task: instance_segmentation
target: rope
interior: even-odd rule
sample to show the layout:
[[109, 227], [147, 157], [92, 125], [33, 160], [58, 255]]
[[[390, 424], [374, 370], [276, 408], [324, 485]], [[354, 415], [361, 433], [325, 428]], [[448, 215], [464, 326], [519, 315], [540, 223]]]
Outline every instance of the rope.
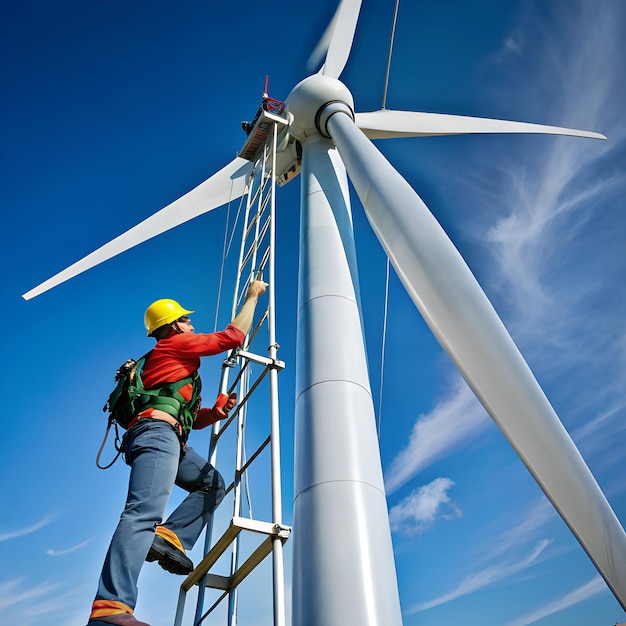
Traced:
[[227, 207], [227, 211], [224, 235], [223, 247], [221, 263], [216, 307], [213, 332], [217, 332], [220, 304], [221, 306], [221, 299], [225, 266], [225, 263], [230, 251], [235, 231], [239, 218], [243, 201], [246, 194], [243, 194], [240, 200], [238, 209], [229, 239], [229, 224], [232, 198], [230, 198]]
[[387, 258], [386, 265], [386, 282], [385, 287], [384, 310], [383, 326], [381, 354], [380, 383], [377, 428], [378, 439], [380, 439], [381, 422], [382, 414], [382, 406], [383, 390], [384, 376], [385, 356], [388, 310], [389, 282], [390, 272], [390, 263], [389, 258]]
[[118, 445], [118, 442], [121, 442], [117, 425], [115, 422], [115, 447], [117, 451], [116, 455], [110, 463], [104, 466], [100, 464], [100, 459], [104, 449], [113, 422], [109, 419], [107, 426], [105, 434], [101, 445], [96, 458], [96, 464], [99, 469], [105, 470], [111, 467], [116, 461], [120, 455], [122, 451]]
[[396, 27], [399, 4], [399, 0], [396, 0], [390, 40], [388, 59], [384, 88], [382, 104], [382, 109], [386, 109], [386, 104], [388, 87], [391, 63], [392, 53], [395, 35], [395, 31]]

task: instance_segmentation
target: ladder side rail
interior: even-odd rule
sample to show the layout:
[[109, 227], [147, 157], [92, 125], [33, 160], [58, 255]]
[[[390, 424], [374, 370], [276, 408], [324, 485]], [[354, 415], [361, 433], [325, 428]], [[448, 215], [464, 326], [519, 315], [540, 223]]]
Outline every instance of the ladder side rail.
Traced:
[[[255, 211], [252, 218], [249, 222], [250, 223], [246, 222], [246, 227], [243, 234], [243, 238], [246, 239], [248, 238], [257, 219], [258, 219], [258, 215]], [[259, 186], [251, 197], [250, 200], [250, 205], [253, 206], [257, 203], [258, 199], [263, 193], [264, 189], [264, 185], [261, 180]]]
[[174, 626], [181, 626], [184, 613], [185, 601], [186, 603], [187, 588], [186, 590], [182, 584], [179, 591], [179, 595], [174, 621]]
[[[268, 355], [272, 361], [276, 362], [278, 346], [276, 339], [275, 274], [276, 228], [276, 205], [275, 201], [276, 181], [276, 159], [278, 135], [278, 128], [275, 123], [272, 145], [272, 169], [270, 214], [271, 226], [269, 235], [270, 239], [268, 262], [268, 338], [269, 342]], [[270, 371], [270, 397], [271, 479], [272, 507], [272, 522], [277, 525], [282, 525], [282, 499], [280, 453], [279, 417], [278, 394], [278, 369], [274, 366]], [[274, 626], [285, 626], [284, 560], [283, 555], [283, 541], [277, 537], [272, 537]]]
[[241, 287], [241, 282], [242, 274], [241, 269], [245, 251], [246, 236], [245, 234], [249, 228], [250, 214], [255, 202], [255, 198], [260, 190], [260, 184], [257, 192], [253, 193], [255, 184], [259, 184], [255, 173], [250, 186], [250, 192], [247, 199], [245, 214], [243, 224], [244, 228], [240, 245], [237, 267], [238, 268], [233, 296], [231, 315], [231, 320], [236, 315], [236, 311], [242, 296], [245, 295], [246, 289]]
[[[217, 449], [217, 445], [220, 429], [220, 423], [213, 424], [209, 448], [209, 457], [210, 461], [215, 468], [216, 465]], [[199, 585], [194, 621], [194, 626], [201, 624], [204, 603], [205, 587], [204, 581]], [[248, 188], [244, 218], [244, 225], [248, 222], [251, 204], [251, 199], [254, 193], [254, 173], [252, 173], [248, 182]], [[206, 527], [203, 554], [205, 557], [211, 548], [212, 536], [212, 523]], [[240, 275], [238, 272], [236, 280], [230, 319], [234, 318], [236, 311], [236, 303], [240, 282]], [[220, 382], [220, 392], [228, 386], [228, 367], [223, 367]], [[239, 252], [238, 267], [243, 256], [243, 238]]]
[[[258, 251], [269, 226], [270, 217], [267, 217], [259, 233], [255, 239], [251, 244], [249, 249], [243, 260], [242, 267], [246, 265], [248, 260], [252, 257], [253, 254], [258, 253]], [[257, 220], [257, 224], [260, 223], [261, 219]], [[261, 218], [264, 216], [260, 215], [258, 216]]]
[[[243, 464], [244, 440], [245, 426], [247, 410], [247, 403], [244, 403], [239, 410], [237, 418], [237, 432], [236, 455], [234, 485], [233, 517], [237, 517], [241, 516], [242, 505], [241, 498], [241, 475], [240, 471]], [[237, 603], [238, 589], [229, 589], [228, 600], [228, 622], [229, 626], [235, 626], [237, 619]], [[239, 556], [239, 533], [232, 541], [231, 553], [230, 576], [238, 569]], [[247, 368], [239, 383], [239, 393], [247, 397], [250, 372], [249, 368]]]
[[[201, 615], [203, 610], [206, 587], [206, 573], [198, 585], [198, 595], [196, 601], [196, 610], [194, 620], [194, 626], [199, 626], [205, 618]], [[215, 467], [217, 462], [217, 445], [221, 430], [219, 421], [212, 425], [212, 429], [210, 438], [208, 458], [210, 463]], [[213, 516], [205, 529], [204, 545], [203, 548], [203, 557], [207, 554], [211, 548], [213, 531]], [[220, 394], [228, 383], [228, 374], [229, 366], [223, 365], [219, 384]]]
[[[259, 184], [260, 194], [255, 198], [257, 206], [256, 210], [258, 218], [254, 220], [254, 238], [250, 253], [246, 258], [245, 264], [250, 260], [250, 270], [248, 283], [255, 279], [261, 217], [267, 202], [262, 192], [267, 186], [266, 168], [267, 158], [267, 150], [264, 150], [261, 170], [261, 180]], [[234, 490], [235, 496], [235, 515], [241, 515], [242, 510], [241, 491], [244, 474], [240, 472], [243, 458], [245, 438], [245, 419], [247, 408], [247, 403], [243, 408], [238, 423], [242, 425], [237, 430], [237, 456], [236, 471], [240, 474], [236, 477]], [[237, 620], [238, 598], [238, 588], [234, 587], [229, 594], [228, 626], [236, 626]], [[239, 534], [232, 543], [231, 576], [234, 576], [238, 568], [240, 539]], [[249, 397], [248, 384], [250, 376], [250, 370], [248, 366], [240, 384], [244, 387], [241, 394]], [[249, 347], [251, 340], [249, 335], [244, 346]], [[244, 267], [242, 262], [239, 273], [242, 274]]]
[[[260, 225], [261, 217], [267, 204], [268, 193], [264, 197], [261, 193], [257, 200], [257, 214], [259, 219], [256, 220], [254, 230], [255, 230], [254, 241], [255, 243], [259, 242]], [[267, 149], [264, 149], [263, 153], [261, 173], [264, 183], [262, 186], [263, 188], [267, 187]], [[253, 280], [256, 274], [256, 265], [258, 249], [257, 245], [253, 246], [254, 250], [251, 260], [251, 271], [250, 280]], [[270, 191], [269, 195], [271, 195], [271, 185], [270, 187]]]
[[253, 228], [256, 224], [258, 220], [260, 220], [264, 212], [266, 206], [269, 200], [269, 193], [264, 196], [263, 194], [268, 186], [266, 177], [264, 172], [262, 175], [265, 179], [259, 188], [258, 192], [252, 200], [252, 204], [259, 204], [260, 209], [256, 211], [245, 232], [244, 237], [247, 240]]
[[[238, 420], [236, 454], [236, 473], [235, 477], [233, 514], [240, 517], [242, 510], [241, 491], [242, 479], [241, 468], [243, 464], [243, 459], [245, 436], [245, 421], [247, 410], [247, 402], [239, 412]], [[237, 620], [238, 598], [238, 588], [233, 588], [229, 594], [228, 619], [228, 626], [236, 626]], [[259, 232], [259, 219], [254, 219], [254, 243], [251, 247], [253, 252], [250, 258], [251, 263], [250, 274], [247, 281], [248, 285], [254, 278], [254, 264], [256, 260], [256, 244]], [[238, 567], [240, 540], [239, 534], [232, 542], [231, 563], [231, 577], [235, 573]], [[263, 198], [263, 190], [266, 186], [265, 173], [265, 158], [263, 158], [263, 166], [260, 170], [261, 176], [259, 183], [259, 193], [255, 197], [255, 202], [259, 208], [256, 209], [259, 216]], [[250, 374], [250, 368], [246, 366], [246, 371], [240, 381], [240, 394], [244, 397], [249, 396], [248, 389]], [[246, 238], [244, 234], [241, 248], [243, 256]], [[238, 273], [241, 277], [244, 264], [240, 262]], [[250, 341], [249, 335], [244, 345], [249, 347]], [[246, 223], [250, 222], [248, 217]]]
[[[258, 220], [256, 212], [252, 213], [252, 208], [262, 196], [264, 186], [263, 171], [261, 169], [261, 177], [258, 183], [258, 190], [250, 200], [247, 210], [245, 223], [246, 227], [242, 235], [237, 277], [237, 284], [234, 296], [235, 301], [242, 300], [251, 278], [247, 279], [241, 290], [241, 281], [244, 264], [243, 258], [247, 239], [251, 230], [252, 223], [256, 224]], [[233, 516], [241, 516], [241, 478], [239, 471], [243, 463], [243, 450], [246, 412], [248, 404], [244, 403], [238, 411], [237, 418], [235, 474], [234, 483], [234, 489]], [[228, 626], [235, 626], [237, 618], [237, 598], [238, 594], [236, 589], [230, 589], [228, 595]], [[231, 576], [238, 566], [239, 548], [239, 534], [232, 540], [230, 572]], [[248, 389], [249, 369], [246, 364], [242, 367], [243, 371], [239, 381], [239, 397], [246, 397]], [[245, 337], [244, 346], [249, 345], [249, 337]]]
[[[235, 478], [225, 493], [234, 490], [233, 515], [242, 518], [242, 482], [252, 464], [269, 445], [271, 457], [271, 500], [273, 528], [282, 528], [282, 512], [277, 374], [285, 365], [276, 358], [278, 347], [275, 336], [275, 216], [276, 162], [278, 127], [274, 122], [271, 144], [264, 147], [263, 153], [251, 175], [243, 224], [232, 310], [233, 317], [251, 281], [262, 276], [263, 270], [268, 269], [268, 305], [260, 320], [244, 341], [244, 351], [248, 348], [266, 322], [269, 342], [268, 358], [252, 354], [239, 354], [240, 350], [232, 351], [223, 366], [219, 393], [229, 393], [238, 387], [240, 400], [233, 414], [222, 424], [214, 424], [209, 451], [210, 460], [214, 465], [218, 439], [233, 421], [237, 422], [236, 443]], [[211, 550], [208, 527], [203, 561], [181, 587], [175, 626], [179, 626], [186, 593], [194, 584], [199, 583], [198, 599], [194, 624], [198, 626], [225, 598], [229, 596], [228, 617], [229, 626], [236, 626], [238, 605], [238, 585], [271, 551], [273, 555], [273, 580], [274, 626], [285, 626], [283, 545], [287, 537], [273, 532], [239, 568], [239, 532], [228, 531]], [[270, 434], [249, 459], [245, 460], [245, 429], [248, 400], [269, 371]], [[232, 545], [230, 578], [207, 573], [209, 569], [228, 545]], [[207, 612], [203, 614], [204, 592], [206, 585], [225, 591]], [[251, 386], [251, 362], [262, 364], [264, 369]], [[239, 361], [239, 370], [229, 388], [229, 371]], [[209, 576], [220, 580], [219, 586], [207, 581]], [[246, 253], [247, 242], [252, 234], [253, 240]], [[252, 519], [252, 505], [249, 501], [249, 512]], [[214, 553], [219, 544], [219, 554]], [[206, 561], [210, 551], [211, 561]]]

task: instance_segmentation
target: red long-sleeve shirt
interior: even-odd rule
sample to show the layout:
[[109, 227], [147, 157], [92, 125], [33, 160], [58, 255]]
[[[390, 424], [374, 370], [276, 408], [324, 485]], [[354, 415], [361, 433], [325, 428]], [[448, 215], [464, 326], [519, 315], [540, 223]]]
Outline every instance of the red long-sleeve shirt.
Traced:
[[[175, 334], [163, 339], [159, 340], [147, 358], [142, 371], [142, 380], [144, 388], [149, 389], [166, 382], [176, 382], [192, 375], [201, 365], [200, 357], [216, 355], [241, 346], [245, 338], [245, 334], [239, 329], [229, 324], [225, 330], [208, 334], [184, 333]], [[191, 400], [193, 389], [191, 383], [181, 388], [178, 392], [187, 400]], [[202, 415], [202, 410], [197, 417], [201, 418], [197, 427], [202, 427], [207, 425], [208, 416]], [[146, 415], [153, 410], [147, 409]]]
[[175, 382], [189, 376], [200, 367], [200, 357], [215, 355], [241, 346], [245, 337], [244, 332], [229, 324], [225, 330], [209, 334], [181, 333], [172, 335], [157, 342], [143, 366], [142, 379], [144, 387], [148, 389], [165, 382]]

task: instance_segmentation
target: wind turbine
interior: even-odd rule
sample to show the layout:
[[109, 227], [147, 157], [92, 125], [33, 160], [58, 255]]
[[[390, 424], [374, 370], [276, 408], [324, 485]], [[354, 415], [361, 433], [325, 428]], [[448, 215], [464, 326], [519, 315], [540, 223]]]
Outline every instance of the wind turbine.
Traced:
[[[286, 100], [291, 151], [297, 143], [302, 147], [300, 272], [299, 277], [296, 403], [293, 624], [401, 624], [401, 619], [386, 503], [361, 324], [358, 279], [348, 187], [348, 174], [373, 229], [402, 282], [429, 327], [596, 566], [622, 606], [626, 609], [626, 534], [585, 463], [471, 271], [422, 200], [373, 145], [369, 139], [475, 133], [541, 133], [603, 138], [597, 133], [499, 120], [388, 110], [356, 114], [352, 95], [340, 79], [350, 52], [361, 4], [360, 0], [343, 0], [339, 6], [322, 70], [295, 86]], [[175, 202], [24, 295], [27, 300], [136, 245], [242, 195], [252, 164], [238, 157], [220, 171]]]

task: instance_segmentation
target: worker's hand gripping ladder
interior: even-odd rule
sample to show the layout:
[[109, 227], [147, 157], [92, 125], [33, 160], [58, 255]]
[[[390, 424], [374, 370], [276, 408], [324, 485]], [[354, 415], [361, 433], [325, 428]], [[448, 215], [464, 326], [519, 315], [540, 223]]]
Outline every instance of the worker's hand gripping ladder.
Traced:
[[[262, 126], [263, 120], [269, 118], [269, 123], [262, 129], [268, 138], [266, 143], [260, 147], [248, 188], [232, 315], [242, 303], [251, 280], [263, 278], [267, 281], [267, 308], [249, 334], [242, 349], [232, 352], [223, 364], [220, 393], [238, 392], [238, 402], [227, 421], [214, 424], [209, 453], [212, 464], [216, 464], [217, 443], [230, 426], [237, 429], [235, 449], [236, 458], [233, 482], [226, 487], [226, 494], [233, 492], [233, 517], [225, 533], [211, 546], [211, 528], [207, 528], [203, 559], [181, 585], [174, 626], [181, 626], [186, 596], [195, 584], [199, 586], [194, 626], [198, 626], [224, 600], [228, 597], [228, 626], [235, 626], [237, 618], [237, 586], [271, 551], [273, 556], [273, 584], [274, 626], [285, 626], [284, 574], [282, 546], [292, 530], [282, 524], [282, 515], [277, 374], [285, 366], [277, 357], [275, 330], [274, 254], [275, 246], [275, 179], [276, 147], [281, 127], [287, 123], [277, 116], [265, 113], [252, 131]], [[252, 520], [252, 505], [248, 502], [249, 518], [243, 518], [242, 498], [249, 467], [269, 445], [270, 450], [272, 518], [271, 522]], [[269, 409], [255, 410], [255, 420], [269, 413], [270, 433], [246, 461], [245, 454], [245, 426], [250, 407], [250, 398], [262, 383], [269, 384]], [[240, 565], [240, 542], [242, 530], [266, 536], [257, 548]], [[213, 574], [209, 571], [230, 545], [232, 550], [229, 576]], [[263, 337], [268, 338], [268, 357], [251, 352], [252, 344], [259, 344]], [[221, 590], [216, 601], [205, 611], [205, 588]], [[253, 381], [252, 371], [262, 369]], [[234, 371], [234, 381], [228, 381]]]

